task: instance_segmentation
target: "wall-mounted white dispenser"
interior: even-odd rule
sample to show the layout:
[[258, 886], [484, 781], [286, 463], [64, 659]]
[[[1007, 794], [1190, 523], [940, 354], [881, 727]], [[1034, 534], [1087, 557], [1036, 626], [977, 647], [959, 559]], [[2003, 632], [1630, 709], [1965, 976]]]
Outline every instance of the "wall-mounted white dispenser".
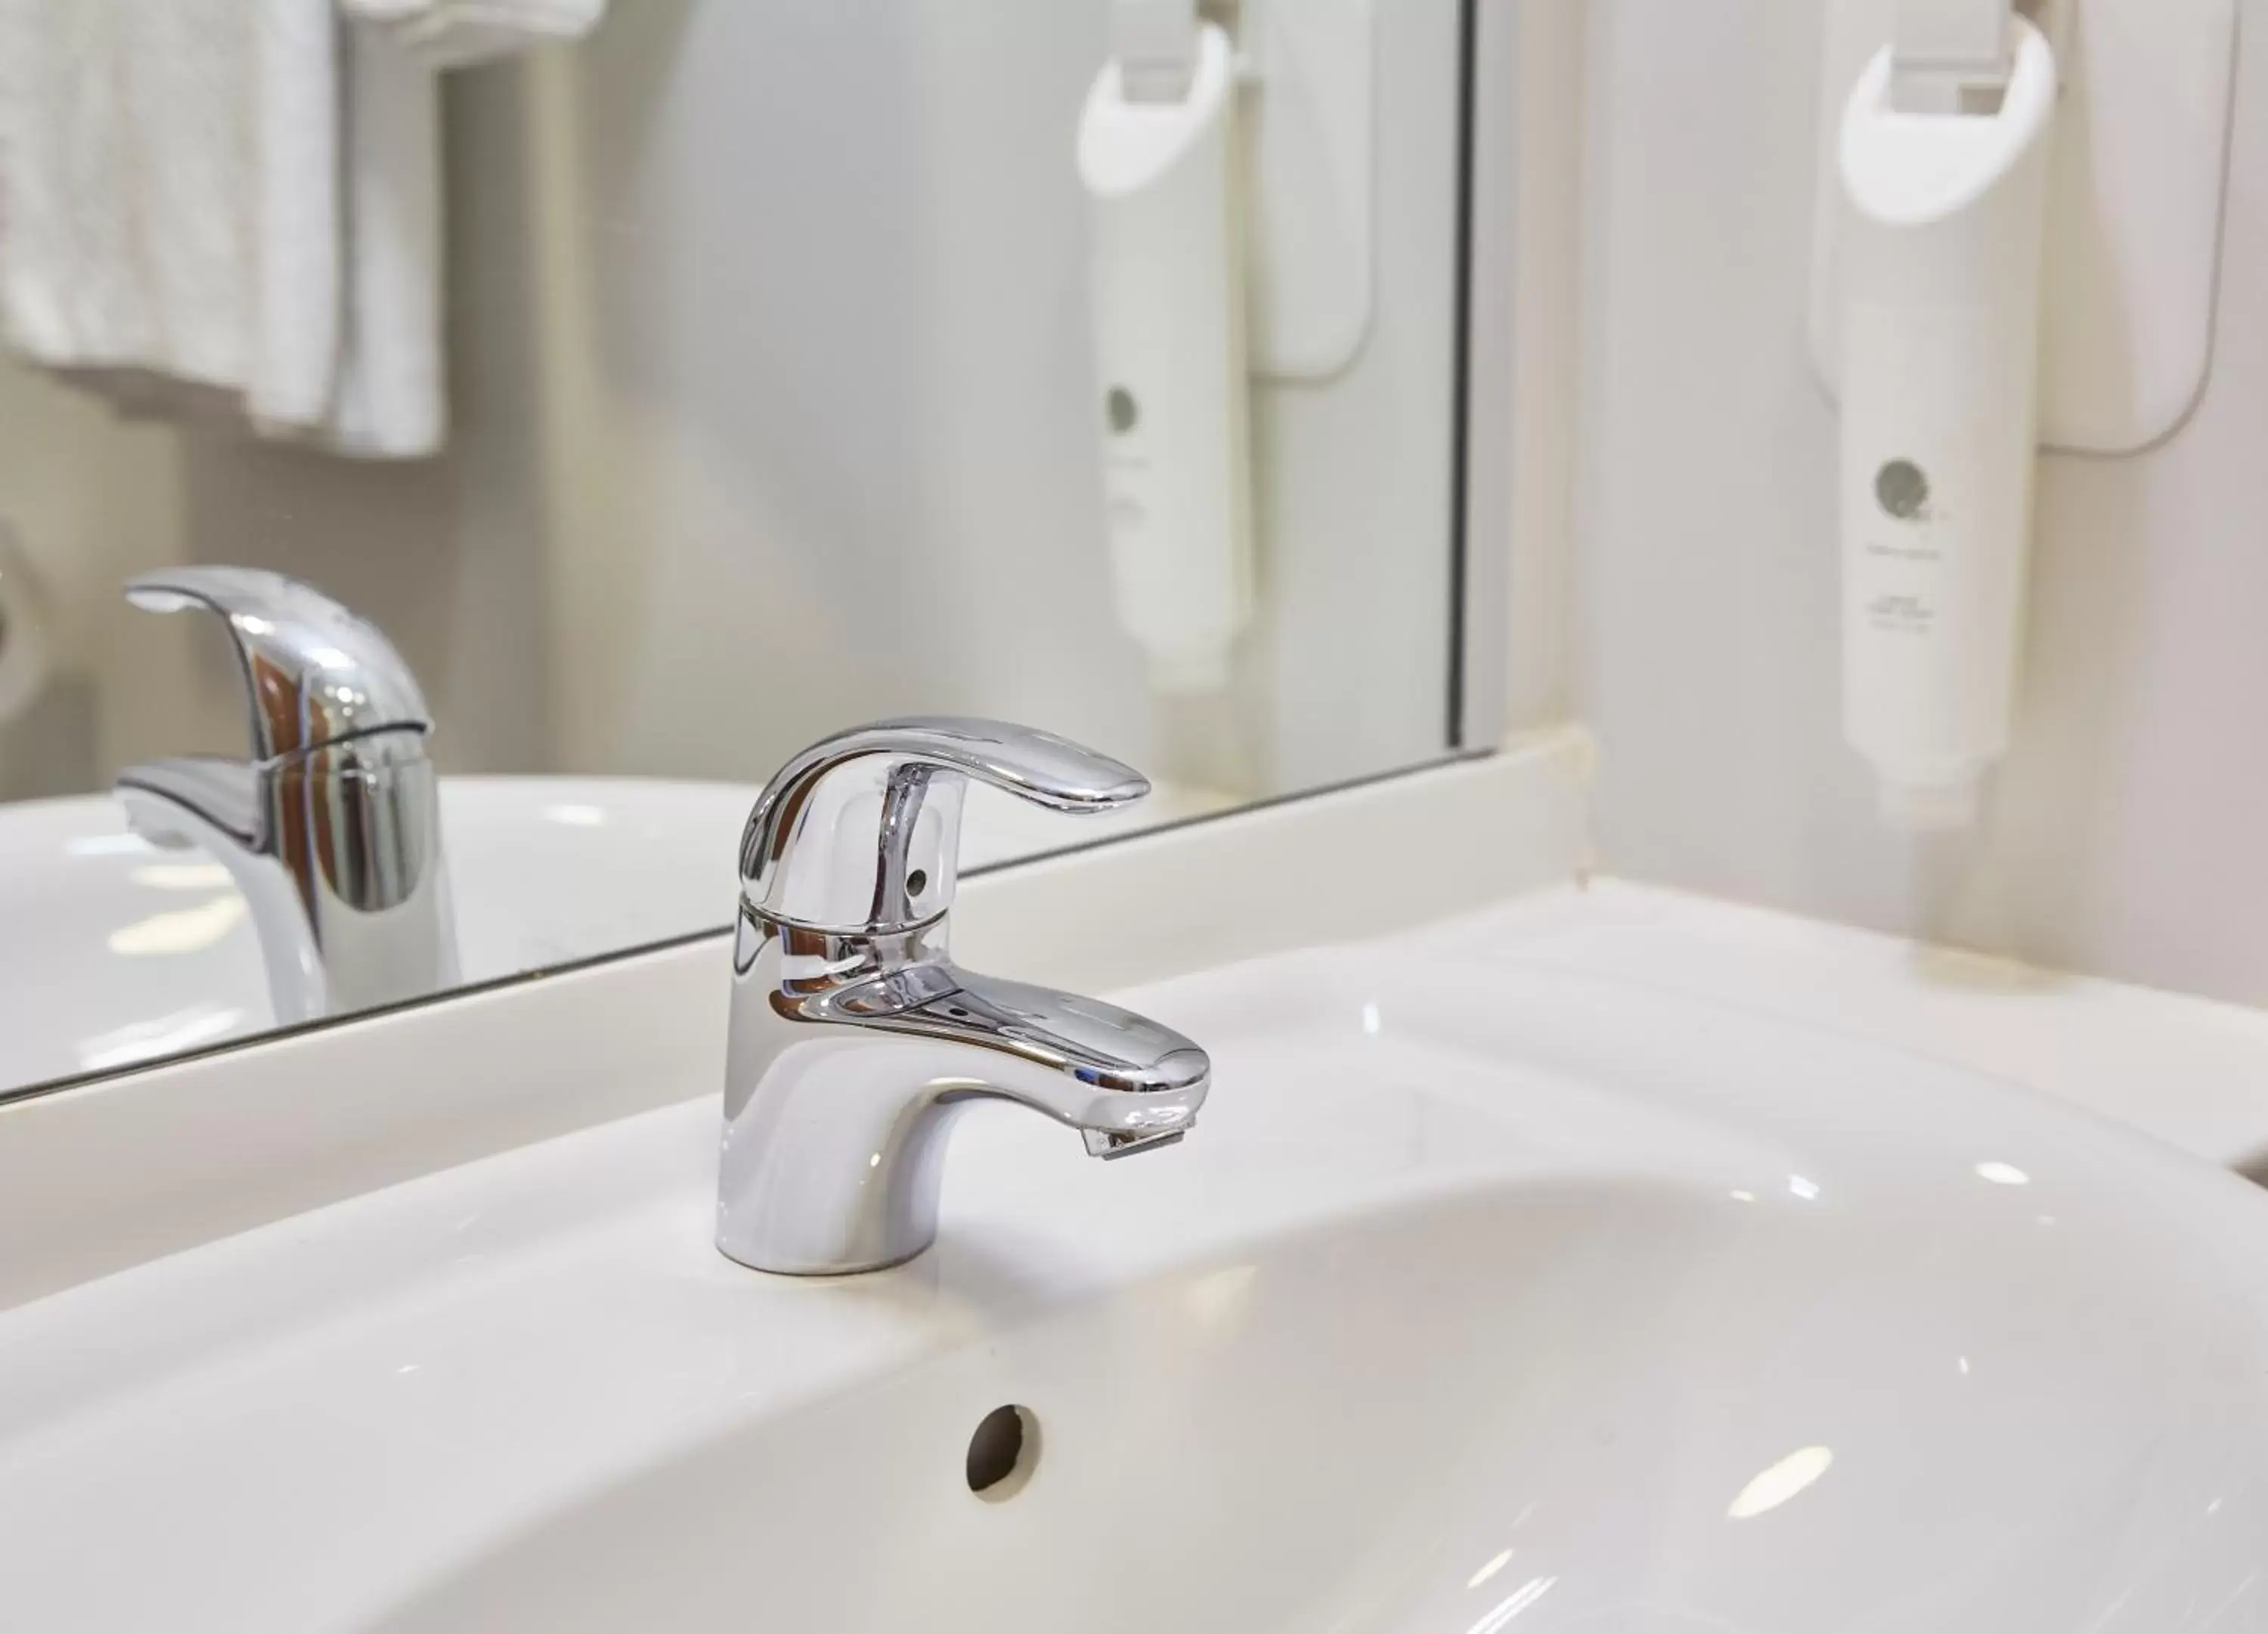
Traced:
[[1079, 128], [1077, 167], [1089, 201], [1093, 311], [1106, 517], [1120, 620], [1146, 653], [1154, 689], [1167, 695], [1214, 691], [1228, 684], [1233, 644], [1250, 617], [1254, 581], [1241, 202], [1239, 185], [1235, 53], [1223, 29], [1197, 20], [1193, 0], [1119, 0], [1114, 55], [1090, 90]]
[[[1841, 526], [1846, 558], [1845, 733], [1883, 769], [1892, 814], [1914, 826], [1955, 826], [1974, 808], [1977, 782], [2007, 741], [2023, 589], [2023, 538], [2005, 519], [1989, 521], [1966, 491], [1987, 448], [2003, 472], [2015, 461], [2014, 421], [1984, 378], [2015, 391], [2023, 373], [1999, 342], [2029, 328], [2019, 308], [2037, 300], [2036, 444], [2043, 451], [2138, 454], [2177, 433], [2204, 389], [2212, 350], [2235, 61], [2238, 0], [2016, 0], [2031, 28], [2011, 24], [2011, 0], [1826, 0], [1809, 337], [1820, 380], [1845, 407]], [[1916, 416], [1933, 393], [1962, 418], [1946, 421], [1937, 441], [1957, 443], [1965, 458], [1939, 471], [1883, 448], [1888, 403]], [[1867, 304], [1896, 311], [1901, 303], [1946, 306], [1919, 342], [1900, 343], [1892, 318], [1877, 313], [1871, 351], [1853, 340], [1854, 314]], [[1962, 351], [1953, 308], [2010, 315]], [[1933, 214], [1900, 167], [1911, 160], [1940, 195]], [[2043, 189], [2043, 250], [2035, 251], [2028, 216]], [[2005, 508], [2014, 489], [1988, 482], [1984, 504]], [[1918, 511], [1903, 528], [1885, 511], [1892, 504]], [[2022, 80], [2028, 63], [2052, 72]]]
[[1843, 197], [1839, 340], [1845, 734], [1880, 775], [1884, 815], [1901, 828], [1941, 829], [1974, 821], [1985, 771], [2006, 753], [2011, 729], [2030, 528], [2039, 370], [2042, 249], [2057, 83], [2055, 58], [2042, 34], [1999, 3], [2007, 49], [1969, 64], [1905, 55], [1898, 41], [1879, 52], [1850, 96], [1839, 130], [1838, 170]]

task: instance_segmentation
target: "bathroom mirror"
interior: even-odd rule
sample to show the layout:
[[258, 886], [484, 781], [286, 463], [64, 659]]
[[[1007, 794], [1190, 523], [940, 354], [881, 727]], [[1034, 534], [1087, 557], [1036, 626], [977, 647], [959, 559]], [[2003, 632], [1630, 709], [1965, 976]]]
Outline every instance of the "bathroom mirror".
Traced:
[[[758, 787], [801, 745], [845, 725], [895, 715], [973, 715], [1033, 724], [1140, 767], [1157, 791], [1129, 816], [1085, 822], [973, 794], [964, 856], [970, 869], [1422, 763], [1457, 749], [1468, 11], [1460, 0], [976, 0], [955, 6], [770, 0], [580, 0], [540, 11], [559, 26], [450, 34], [431, 7], [309, 0], [317, 44], [282, 129], [246, 39], [201, 41], [241, 85], [209, 155], [197, 107], [139, 107], [88, 142], [86, 75], [179, 48], [149, 7], [28, 0], [0, 22], [0, 1097], [721, 928], [733, 910], [737, 839]], [[409, 952], [394, 919], [369, 978], [277, 970], [333, 953], [284, 922], [347, 909], [247, 878], [275, 790], [211, 764], [150, 773], [153, 762], [342, 754], [334, 782], [293, 794], [316, 849], [363, 847], [338, 894], [393, 913], [439, 853], [448, 958]], [[229, 602], [201, 569], [350, 608]], [[414, 829], [423, 756], [438, 777], [433, 837]]]

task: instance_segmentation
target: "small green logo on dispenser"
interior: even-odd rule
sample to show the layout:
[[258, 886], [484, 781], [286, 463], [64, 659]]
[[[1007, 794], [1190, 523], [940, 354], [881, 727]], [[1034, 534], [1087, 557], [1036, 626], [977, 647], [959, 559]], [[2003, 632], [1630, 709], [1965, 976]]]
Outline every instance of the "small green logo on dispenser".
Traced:
[[1909, 521], [1923, 518], [1929, 497], [1929, 487], [1926, 475], [1918, 466], [1907, 460], [1895, 460], [1882, 466], [1874, 484], [1877, 499], [1884, 512], [1896, 519]]

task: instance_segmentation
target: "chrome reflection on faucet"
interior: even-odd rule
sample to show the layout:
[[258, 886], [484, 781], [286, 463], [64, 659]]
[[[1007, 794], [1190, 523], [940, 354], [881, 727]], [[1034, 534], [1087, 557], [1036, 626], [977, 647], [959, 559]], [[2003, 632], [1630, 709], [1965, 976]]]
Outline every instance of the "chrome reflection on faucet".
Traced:
[[459, 968], [439, 823], [437, 776], [428, 751], [431, 715], [409, 667], [378, 629], [308, 586], [271, 571], [216, 566], [178, 568], [142, 576], [126, 586], [128, 600], [148, 612], [207, 609], [225, 621], [248, 688], [251, 759], [168, 758], [136, 764], [120, 774], [115, 787], [135, 833], [166, 848], [199, 847], [228, 869], [247, 902], [261, 944], [276, 1020], [284, 1023], [357, 1011], [430, 994], [456, 984]]
[[726, 1071], [717, 1241], [726, 1256], [758, 1270], [809, 1276], [876, 1270], [915, 1256], [934, 1241], [947, 1129], [961, 1108], [988, 1098], [1025, 1106], [1080, 1132], [1091, 1154], [1109, 1159], [1173, 1145], [1192, 1126], [1211, 1080], [1206, 1052], [1174, 1031], [1107, 1003], [961, 970], [947, 951], [962, 803], [970, 776], [1057, 812], [1094, 813], [1129, 805], [1149, 792], [1148, 782], [1129, 767], [1043, 732], [984, 720], [918, 718], [877, 723], [822, 740], [788, 762], [762, 791], [743, 835]]

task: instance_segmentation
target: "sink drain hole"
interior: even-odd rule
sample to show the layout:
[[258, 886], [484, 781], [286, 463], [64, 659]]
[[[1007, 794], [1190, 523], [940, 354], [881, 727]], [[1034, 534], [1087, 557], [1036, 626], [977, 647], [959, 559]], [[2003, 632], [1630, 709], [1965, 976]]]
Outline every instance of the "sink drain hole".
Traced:
[[987, 1502], [1001, 1502], [1016, 1495], [1027, 1483], [1040, 1453], [1040, 1425], [1028, 1407], [1005, 1404], [990, 1411], [978, 1424], [969, 1441], [966, 1461], [966, 1477], [970, 1490]]

